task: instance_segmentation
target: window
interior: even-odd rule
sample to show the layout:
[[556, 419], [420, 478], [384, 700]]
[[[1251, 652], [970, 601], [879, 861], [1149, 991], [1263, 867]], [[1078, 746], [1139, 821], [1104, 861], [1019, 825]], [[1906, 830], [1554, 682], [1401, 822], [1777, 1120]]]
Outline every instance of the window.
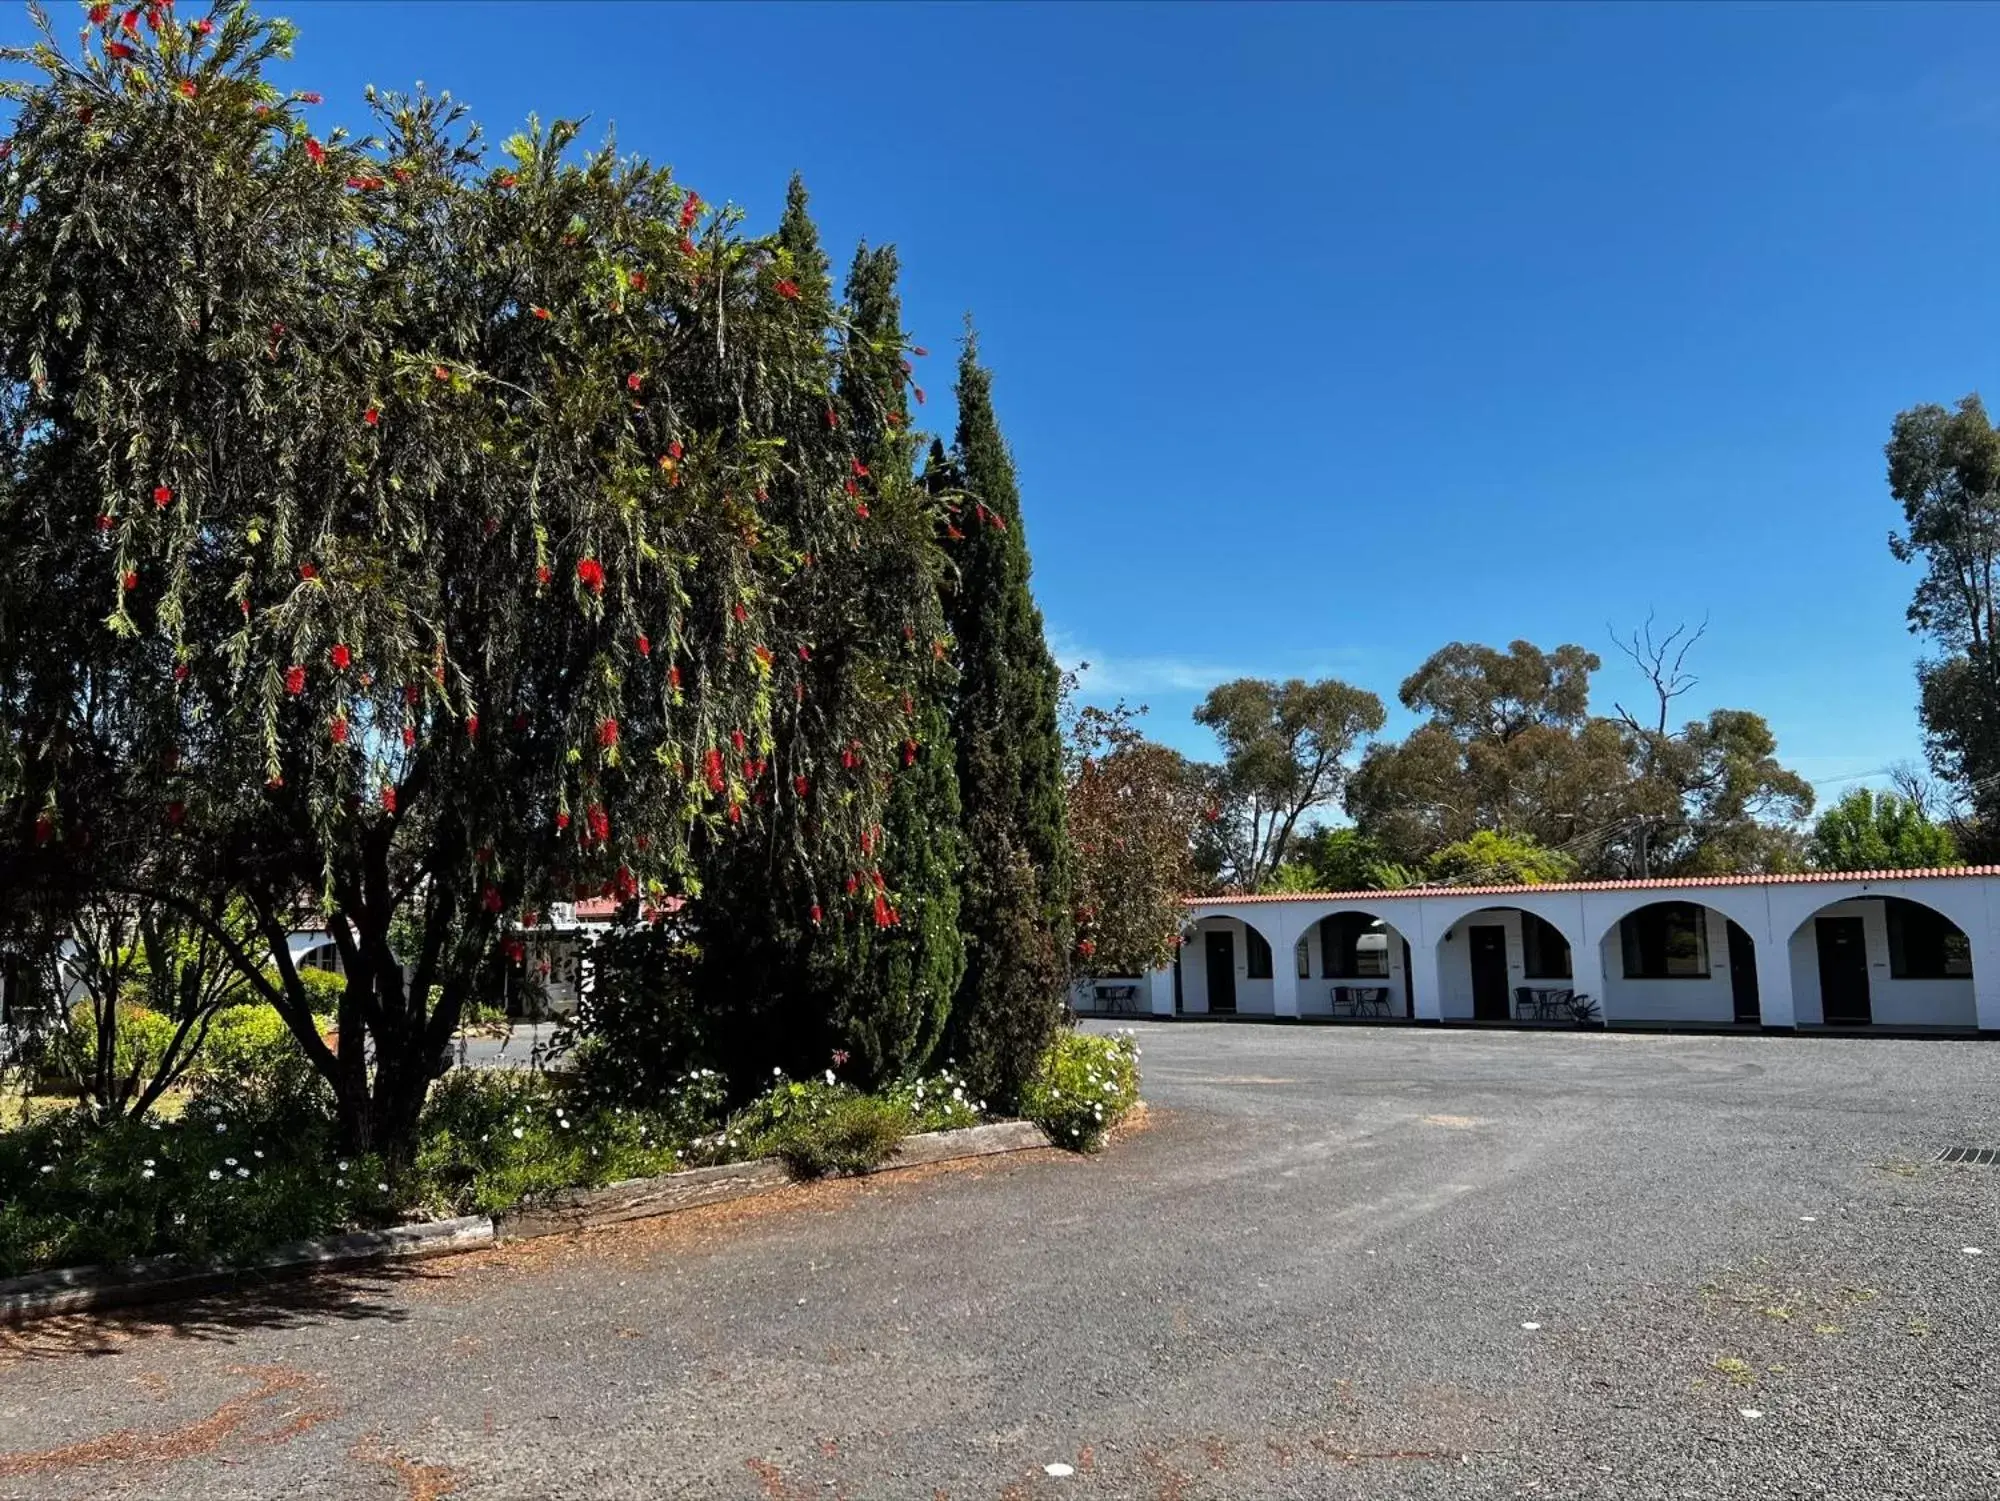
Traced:
[[1309, 936], [1301, 936], [1295, 947], [1295, 964], [1297, 977], [1301, 979], [1309, 978], [1311, 973]]
[[1521, 916], [1524, 953], [1524, 977], [1531, 979], [1568, 979], [1573, 977], [1572, 957], [1569, 943], [1553, 925], [1533, 913], [1522, 912]]
[[1267, 940], [1253, 928], [1245, 923], [1246, 947], [1246, 979], [1269, 979], [1273, 977], [1273, 957], [1271, 948]]
[[1381, 978], [1389, 974], [1387, 931], [1365, 914], [1350, 912], [1334, 914], [1322, 920], [1320, 926], [1324, 974], [1330, 978]]
[[1706, 978], [1709, 974], [1706, 909], [1695, 903], [1667, 902], [1654, 904], [1624, 918], [1620, 924], [1625, 977], [1629, 979]]
[[1899, 898], [1883, 898], [1886, 919], [1892, 977], [1899, 979], [1967, 978], [1972, 975], [1972, 962], [1968, 937], [1945, 917], [1930, 908]]

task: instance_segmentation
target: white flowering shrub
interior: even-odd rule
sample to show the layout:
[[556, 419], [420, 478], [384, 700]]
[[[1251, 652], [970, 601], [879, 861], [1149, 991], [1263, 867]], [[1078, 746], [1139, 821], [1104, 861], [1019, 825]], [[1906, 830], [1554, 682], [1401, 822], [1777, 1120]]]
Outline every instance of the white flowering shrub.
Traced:
[[984, 1101], [975, 1099], [962, 1077], [947, 1069], [937, 1074], [894, 1085], [884, 1092], [885, 1098], [908, 1111], [910, 1132], [928, 1132], [965, 1128], [980, 1124], [984, 1117]]
[[1041, 1126], [1055, 1145], [1085, 1152], [1101, 1148], [1106, 1133], [1139, 1099], [1138, 1047], [1135, 1033], [1127, 1030], [1108, 1035], [1070, 1030], [1059, 1035], [1042, 1056], [1023, 1094], [1023, 1114]]
[[561, 1075], [507, 1070], [458, 1070], [432, 1089], [419, 1128], [419, 1145], [403, 1195], [408, 1205], [439, 1217], [500, 1212], [562, 1190], [672, 1172], [680, 1167], [692, 1124], [711, 1118], [721, 1107], [721, 1081], [714, 1076], [691, 1076], [685, 1087], [685, 1114], [592, 1104]]
[[742, 1147], [741, 1156], [778, 1156], [795, 1175], [806, 1178], [861, 1172], [886, 1160], [902, 1137], [914, 1129], [910, 1107], [887, 1097], [863, 1094], [837, 1080], [830, 1069], [823, 1078], [797, 1081], [775, 1071], [773, 1086], [733, 1116], [725, 1129], [726, 1138]]

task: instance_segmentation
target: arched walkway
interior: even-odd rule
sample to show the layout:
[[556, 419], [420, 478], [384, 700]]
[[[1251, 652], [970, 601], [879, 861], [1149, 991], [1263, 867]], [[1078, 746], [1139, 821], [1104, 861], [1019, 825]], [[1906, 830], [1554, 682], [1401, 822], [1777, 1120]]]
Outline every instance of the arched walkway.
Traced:
[[1176, 1010], [1184, 1014], [1271, 1015], [1275, 1010], [1273, 971], [1279, 958], [1266, 934], [1247, 920], [1234, 916], [1209, 915], [1198, 918], [1190, 927], [1179, 952]]
[[1637, 904], [1609, 925], [1600, 941], [1600, 960], [1604, 977], [1603, 1016], [1609, 1022], [1720, 1026], [1760, 1024], [1761, 1012], [1754, 940], [1748, 930], [1725, 911], [1701, 902], [1668, 900]]
[[1819, 908], [1792, 932], [1788, 946], [1796, 1022], [1808, 1026], [1976, 1027], [1972, 946], [1965, 932], [1949, 917], [1926, 903], [1895, 895], [1867, 895], [1836, 901]]
[[1570, 999], [1590, 985], [1578, 986], [1572, 935], [1546, 916], [1519, 906], [1489, 906], [1465, 913], [1443, 930], [1435, 944], [1441, 1013], [1445, 1020], [1575, 1024]]
[[1409, 1019], [1413, 1016], [1414, 990], [1411, 948], [1404, 933], [1384, 917], [1366, 908], [1343, 907], [1316, 917], [1295, 942], [1292, 960], [1298, 983], [1299, 1013], [1306, 1016], [1329, 1016], [1339, 1019]]

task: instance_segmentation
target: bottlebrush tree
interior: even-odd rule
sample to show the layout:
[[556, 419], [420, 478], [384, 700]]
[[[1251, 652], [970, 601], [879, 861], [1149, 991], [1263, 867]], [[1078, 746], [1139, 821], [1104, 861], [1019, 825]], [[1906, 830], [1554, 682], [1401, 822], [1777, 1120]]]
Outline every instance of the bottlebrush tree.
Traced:
[[[754, 837], [769, 862], [840, 902], [907, 734], [894, 692], [868, 669], [822, 674], [794, 600], [876, 525], [847, 487], [859, 463], [831, 403], [827, 309], [802, 300], [784, 252], [642, 159], [571, 152], [576, 126], [532, 127], [493, 158], [459, 108], [433, 98], [371, 95], [372, 135], [313, 128], [310, 94], [278, 92], [263, 76], [292, 33], [241, 8], [186, 20], [162, 4], [131, 15], [94, 6], [80, 47], [66, 49], [44, 22], [39, 45], [0, 53], [34, 75], [0, 84], [17, 109], [0, 191], [0, 383], [7, 577], [0, 605], [0, 826], [56, 880], [77, 849], [115, 844], [132, 821], [164, 826], [182, 855], [175, 879], [229, 891], [255, 911], [262, 941], [231, 950], [335, 1089], [346, 1144], [402, 1154], [466, 999], [521, 950], [509, 931], [557, 900], [611, 893], [639, 904], [695, 889], [706, 850]], [[301, 923], [327, 927], [347, 972], [337, 1051], [321, 1040], [284, 938]], [[158, 865], [92, 864], [93, 878], [157, 894]], [[32, 620], [43, 595], [95, 601]], [[916, 653], [920, 621], [893, 635]]]

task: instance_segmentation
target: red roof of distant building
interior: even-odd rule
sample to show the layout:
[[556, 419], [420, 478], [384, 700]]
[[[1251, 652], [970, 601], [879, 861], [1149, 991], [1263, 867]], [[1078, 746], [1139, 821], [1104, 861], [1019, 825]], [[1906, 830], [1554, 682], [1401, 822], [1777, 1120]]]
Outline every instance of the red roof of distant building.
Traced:
[[1184, 898], [1187, 906], [1337, 900], [1378, 901], [1434, 896], [1507, 895], [1798, 884], [1866, 882], [1884, 880], [1967, 878], [2000, 876], [2000, 865], [1985, 865], [1907, 870], [1811, 871], [1781, 874], [1757, 874], [1512, 885], [1423, 886], [1388, 890], [1306, 892]]
[[[622, 903], [618, 898], [598, 898], [579, 901], [574, 904], [575, 919], [580, 922], [607, 922], [615, 918]], [[665, 898], [658, 902], [645, 904], [645, 911], [669, 914], [677, 912], [685, 905], [685, 899], [676, 896]]]

